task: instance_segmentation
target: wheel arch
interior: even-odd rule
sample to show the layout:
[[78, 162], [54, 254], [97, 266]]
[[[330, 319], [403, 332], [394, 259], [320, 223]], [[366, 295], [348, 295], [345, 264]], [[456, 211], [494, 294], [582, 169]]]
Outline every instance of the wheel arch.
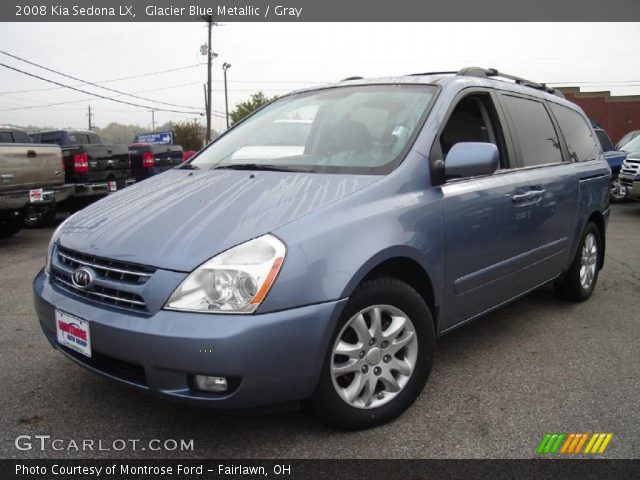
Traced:
[[348, 297], [363, 282], [377, 276], [387, 276], [395, 278], [406, 283], [416, 290], [426, 303], [432, 315], [436, 332], [438, 332], [438, 323], [439, 303], [432, 277], [414, 253], [409, 250], [399, 252], [382, 252], [372, 259], [357, 272], [346, 287], [343, 296]]

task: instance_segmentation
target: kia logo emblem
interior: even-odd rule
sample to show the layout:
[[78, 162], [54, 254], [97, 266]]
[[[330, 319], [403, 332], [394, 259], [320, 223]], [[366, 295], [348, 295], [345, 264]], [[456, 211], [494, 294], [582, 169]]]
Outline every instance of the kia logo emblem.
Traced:
[[86, 267], [82, 267], [75, 270], [72, 275], [72, 283], [77, 287], [81, 289], [86, 289], [92, 286], [94, 281], [94, 272], [90, 269]]

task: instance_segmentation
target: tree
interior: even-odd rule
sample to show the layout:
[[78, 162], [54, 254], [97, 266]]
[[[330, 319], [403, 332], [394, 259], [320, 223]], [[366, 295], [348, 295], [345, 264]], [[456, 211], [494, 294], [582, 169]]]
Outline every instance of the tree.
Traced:
[[229, 113], [232, 124], [235, 124], [241, 120], [256, 109], [277, 98], [277, 96], [269, 97], [265, 96], [263, 92], [260, 91], [251, 95], [249, 99], [236, 105], [235, 109]]
[[[191, 150], [198, 151], [204, 146], [205, 130], [198, 122], [198, 120], [194, 119], [176, 123], [171, 123], [171, 128], [174, 133], [174, 143], [182, 146], [184, 151]], [[215, 138], [216, 134], [212, 131], [212, 137]]]

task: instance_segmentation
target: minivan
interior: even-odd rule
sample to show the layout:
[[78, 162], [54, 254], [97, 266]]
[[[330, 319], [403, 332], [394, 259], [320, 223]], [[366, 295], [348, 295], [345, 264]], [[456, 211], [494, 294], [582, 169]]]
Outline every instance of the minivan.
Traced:
[[[99, 374], [162, 397], [195, 405], [232, 410], [301, 400], [325, 420], [344, 429], [366, 428], [392, 420], [408, 408], [422, 391], [431, 369], [437, 337], [551, 282], [564, 297], [578, 302], [590, 298], [603, 265], [609, 205], [610, 171], [591, 126], [581, 109], [547, 86], [490, 69], [468, 68], [455, 72], [376, 79], [354, 79], [284, 95], [247, 117], [186, 163], [108, 197], [73, 215], [56, 230], [49, 245], [45, 267], [34, 280], [35, 304], [43, 331], [51, 345], [71, 360]], [[256, 140], [294, 120], [305, 126], [306, 136], [299, 148], [267, 148], [261, 158]], [[251, 146], [250, 160], [236, 153]]]

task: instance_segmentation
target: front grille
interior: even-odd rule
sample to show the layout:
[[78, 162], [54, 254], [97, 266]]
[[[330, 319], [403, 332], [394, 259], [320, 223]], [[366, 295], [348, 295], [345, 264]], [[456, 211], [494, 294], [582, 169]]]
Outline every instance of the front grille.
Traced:
[[92, 352], [92, 356], [88, 357], [62, 345], [57, 346], [66, 354], [80, 363], [119, 379], [141, 386], [147, 387], [146, 375], [143, 367], [139, 365], [133, 364], [104, 355], [98, 352]]
[[155, 271], [155, 269], [147, 267], [115, 260], [106, 259], [74, 251], [58, 246], [57, 251], [58, 260], [61, 264], [65, 265], [74, 270], [82, 266], [87, 266], [92, 268], [100, 274], [101, 278], [117, 281], [134, 285], [145, 284]]
[[635, 177], [640, 171], [640, 160], [626, 159], [623, 163], [621, 169], [621, 173], [630, 175]]
[[146, 311], [146, 304], [143, 298], [136, 294], [120, 290], [107, 288], [96, 285], [87, 290], [83, 290], [76, 287], [71, 280], [71, 276], [59, 270], [55, 270], [53, 276], [53, 283], [64, 290], [78, 296], [101, 303], [115, 307], [124, 308], [134, 310]]
[[[59, 265], [66, 267], [66, 270], [53, 265], [52, 280], [53, 284], [64, 291], [79, 297], [108, 306], [141, 312], [147, 312], [146, 301], [138, 294], [127, 290], [127, 287], [145, 285], [156, 269], [115, 260], [110, 260], [74, 251], [58, 246], [56, 250], [56, 260]], [[96, 272], [97, 279], [111, 281], [120, 288], [112, 288], [95, 284], [88, 288], [82, 289], [73, 284], [71, 272], [83, 266], [89, 267]]]

